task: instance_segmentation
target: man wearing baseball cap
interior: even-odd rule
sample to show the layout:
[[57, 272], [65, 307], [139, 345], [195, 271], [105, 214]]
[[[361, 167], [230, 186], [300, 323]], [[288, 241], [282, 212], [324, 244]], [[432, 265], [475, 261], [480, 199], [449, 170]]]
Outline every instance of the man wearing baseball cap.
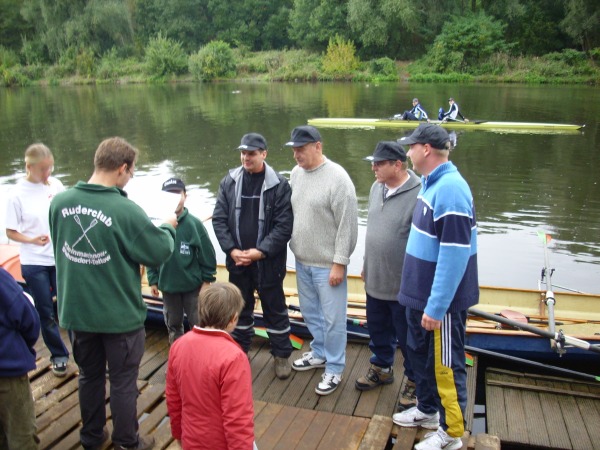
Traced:
[[241, 291], [245, 304], [232, 335], [247, 354], [254, 332], [254, 321], [255, 291], [258, 291], [274, 360], [275, 375], [281, 379], [289, 378], [291, 367], [288, 359], [292, 351], [289, 320], [283, 287], [283, 281], [286, 274], [287, 244], [292, 234], [293, 220], [290, 186], [286, 179], [266, 163], [267, 143], [264, 137], [257, 133], [248, 133], [243, 136], [237, 149], [240, 153], [242, 166], [231, 170], [220, 183], [217, 200], [213, 214], [213, 228], [220, 245], [226, 256], [226, 263], [229, 274], [229, 281], [237, 286]]
[[198, 297], [201, 289], [206, 287], [216, 280], [216, 260], [215, 251], [205, 226], [198, 218], [191, 214], [184, 205], [187, 198], [185, 183], [179, 178], [170, 178], [163, 183], [162, 191], [168, 192], [181, 196], [175, 211], [177, 217], [178, 225], [175, 235], [175, 247], [172, 256], [159, 267], [148, 267], [147, 276], [152, 295], [157, 296], [161, 290], [163, 299], [163, 315], [168, 330], [170, 345], [184, 334], [184, 311], [187, 317], [190, 328], [198, 324]]
[[347, 298], [347, 266], [356, 244], [358, 231], [358, 218], [357, 199], [354, 186], [347, 172], [338, 164], [323, 156], [321, 137], [317, 129], [311, 126], [298, 126], [292, 131], [290, 141], [284, 145], [292, 147], [297, 165], [292, 171], [290, 181], [292, 188], [292, 203], [295, 219], [290, 247], [295, 256], [299, 299], [303, 318], [313, 338], [310, 351], [291, 365], [297, 372], [325, 367], [325, 372], [315, 390], [318, 395], [327, 395], [336, 390], [341, 380], [345, 365]]
[[367, 296], [366, 309], [370, 340], [369, 346], [372, 353], [370, 359], [371, 365], [367, 374], [356, 380], [355, 387], [360, 390], [369, 390], [381, 385], [389, 384], [394, 381], [393, 366], [397, 347], [399, 347], [404, 358], [404, 373], [406, 380], [398, 407], [404, 410], [416, 405], [414, 394], [415, 386], [412, 368], [406, 352], [407, 327], [406, 308], [397, 301], [407, 241], [411, 226], [412, 215], [421, 184], [419, 177], [408, 168], [406, 152], [396, 141], [382, 141], [377, 144], [373, 154], [363, 159], [370, 163], [376, 179], [370, 190], [366, 231], [364, 261], [362, 275]]
[[415, 446], [416, 450], [436, 449], [455, 450], [462, 447], [461, 437], [464, 433], [464, 416], [467, 402], [466, 373], [464, 350], [467, 309], [478, 303], [479, 295], [477, 264], [477, 229], [475, 209], [470, 188], [453, 163], [448, 160], [451, 146], [448, 133], [439, 125], [421, 125], [409, 136], [398, 140], [399, 144], [411, 147], [408, 154], [415, 170], [422, 174], [422, 185], [412, 219], [412, 228], [408, 240], [398, 301], [407, 308], [408, 333], [407, 351], [415, 375], [418, 406], [393, 415], [394, 424], [409, 427], [422, 426], [436, 431], [427, 434], [426, 439]]

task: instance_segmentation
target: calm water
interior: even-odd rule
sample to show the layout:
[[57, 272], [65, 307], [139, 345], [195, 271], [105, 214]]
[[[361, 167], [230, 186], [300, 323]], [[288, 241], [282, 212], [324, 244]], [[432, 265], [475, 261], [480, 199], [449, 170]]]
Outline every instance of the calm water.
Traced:
[[[202, 219], [211, 215], [219, 182], [229, 168], [239, 165], [239, 153], [235, 150], [242, 135], [252, 130], [264, 134], [270, 146], [268, 161], [277, 169], [288, 175], [294, 165], [291, 150], [281, 145], [287, 141], [291, 129], [312, 117], [385, 117], [408, 108], [416, 95], [431, 115], [453, 95], [469, 119], [579, 123], [587, 124], [584, 134], [499, 134], [481, 131], [458, 132], [458, 145], [451, 157], [473, 189], [478, 212], [480, 252], [480, 276], [481, 284], [535, 288], [544, 259], [543, 246], [536, 234], [541, 229], [554, 236], [549, 248], [551, 266], [556, 267], [553, 283], [600, 294], [600, 126], [600, 89], [596, 87], [396, 84], [262, 84], [238, 83], [209, 85], [58, 87], [0, 90], [0, 239], [3, 243], [6, 189], [23, 173], [22, 155], [28, 143], [44, 141], [55, 154], [55, 173], [68, 187], [91, 176], [94, 150], [103, 138], [120, 134], [142, 150], [135, 177], [127, 188], [131, 196], [150, 210], [163, 181], [173, 175], [182, 177], [189, 186], [188, 208]], [[361, 159], [372, 152], [377, 141], [399, 138], [401, 130], [346, 130], [321, 128], [325, 155], [345, 166], [356, 185], [361, 213], [361, 237], [350, 266], [351, 273], [360, 273], [368, 192], [373, 180], [370, 165]]]

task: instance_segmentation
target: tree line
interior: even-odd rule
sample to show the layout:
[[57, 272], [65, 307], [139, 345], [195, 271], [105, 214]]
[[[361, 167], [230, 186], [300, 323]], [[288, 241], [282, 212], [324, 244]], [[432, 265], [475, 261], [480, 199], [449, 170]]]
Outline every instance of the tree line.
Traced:
[[429, 66], [431, 72], [467, 72], [494, 54], [533, 57], [556, 53], [578, 52], [592, 62], [600, 55], [600, 3], [596, 0], [420, 0], [254, 0], [0, 0], [0, 66], [11, 56], [21, 65], [54, 64], [79, 57], [95, 63], [108, 54], [118, 58], [143, 57], [149, 44], [159, 36], [175, 42], [188, 55], [217, 40], [243, 52], [300, 49], [316, 53], [325, 52], [332, 42], [350, 43], [361, 61], [388, 58], [394, 60], [420, 60]]

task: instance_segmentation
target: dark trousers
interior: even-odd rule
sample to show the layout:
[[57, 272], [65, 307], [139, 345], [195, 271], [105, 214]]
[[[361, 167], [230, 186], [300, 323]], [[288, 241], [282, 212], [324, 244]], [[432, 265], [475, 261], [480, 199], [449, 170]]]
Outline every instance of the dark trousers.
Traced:
[[55, 318], [53, 300], [53, 296], [56, 295], [56, 268], [52, 266], [28, 265], [22, 265], [22, 275], [27, 284], [27, 288], [34, 299], [35, 306], [40, 317], [41, 331], [44, 342], [51, 354], [51, 358], [52, 362], [67, 362], [69, 357], [69, 353], [60, 336], [60, 331]]
[[464, 430], [464, 416], [467, 400], [466, 375], [466, 368], [464, 347], [467, 312], [448, 313], [444, 316], [440, 330], [426, 331], [421, 325], [422, 311], [407, 308], [408, 330], [407, 348], [415, 376], [418, 409], [427, 414], [440, 413], [440, 425], [451, 437], [462, 437]]
[[73, 356], [79, 368], [79, 395], [82, 424], [80, 439], [83, 446], [92, 447], [101, 444], [103, 431], [106, 421], [106, 365], [108, 364], [110, 387], [110, 403], [113, 425], [112, 440], [115, 446], [136, 446], [138, 441], [137, 399], [138, 395], [137, 381], [140, 363], [144, 352], [145, 340], [145, 328], [130, 332], [109, 334], [73, 331]]
[[27, 374], [17, 377], [0, 377], [0, 449], [5, 450], [37, 450], [39, 441], [36, 431], [36, 420], [32, 395], [28, 375]]
[[411, 120], [418, 121], [419, 119], [411, 112], [407, 110], [402, 114], [402, 119], [405, 120]]
[[170, 344], [180, 337], [184, 335], [184, 311], [187, 316], [188, 324], [190, 328], [198, 324], [198, 298], [200, 287], [192, 291], [181, 293], [173, 293], [163, 292], [163, 310], [164, 320], [168, 330]]
[[255, 290], [258, 292], [263, 312], [263, 318], [271, 344], [271, 352], [274, 356], [288, 358], [292, 351], [292, 346], [289, 338], [290, 332], [290, 326], [283, 288], [281, 284], [268, 287], [259, 286], [258, 279], [258, 269], [255, 263], [245, 269], [241, 274], [229, 273], [229, 281], [234, 284], [240, 289], [245, 303], [237, 325], [232, 335], [245, 352], [249, 351], [251, 340], [254, 335], [254, 322]]
[[369, 346], [372, 353], [370, 360], [371, 364], [381, 367], [393, 367], [397, 347], [399, 347], [404, 359], [404, 372], [409, 380], [414, 381], [414, 376], [406, 348], [408, 328], [406, 314], [406, 308], [397, 301], [381, 300], [373, 297], [367, 294], [366, 310], [368, 327], [370, 339]]

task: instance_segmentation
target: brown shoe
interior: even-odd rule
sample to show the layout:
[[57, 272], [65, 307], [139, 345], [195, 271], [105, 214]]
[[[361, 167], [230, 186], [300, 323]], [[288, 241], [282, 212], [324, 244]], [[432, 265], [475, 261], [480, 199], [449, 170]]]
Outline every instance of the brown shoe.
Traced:
[[417, 405], [416, 390], [416, 386], [414, 382], [409, 380], [406, 378], [397, 406], [397, 412], [402, 412], [411, 408]]
[[286, 379], [290, 376], [291, 372], [291, 366], [288, 358], [280, 357], [274, 357], [274, 365], [276, 377], [280, 379]]
[[355, 385], [356, 389], [363, 391], [370, 390], [380, 385], [391, 384], [394, 380], [393, 367], [385, 368], [379, 367], [372, 364], [366, 376], [363, 376], [356, 380]]
[[115, 449], [122, 450], [149, 450], [153, 448], [155, 443], [154, 437], [150, 436], [145, 436], [143, 437], [139, 436], [137, 445], [133, 446], [115, 446]]

